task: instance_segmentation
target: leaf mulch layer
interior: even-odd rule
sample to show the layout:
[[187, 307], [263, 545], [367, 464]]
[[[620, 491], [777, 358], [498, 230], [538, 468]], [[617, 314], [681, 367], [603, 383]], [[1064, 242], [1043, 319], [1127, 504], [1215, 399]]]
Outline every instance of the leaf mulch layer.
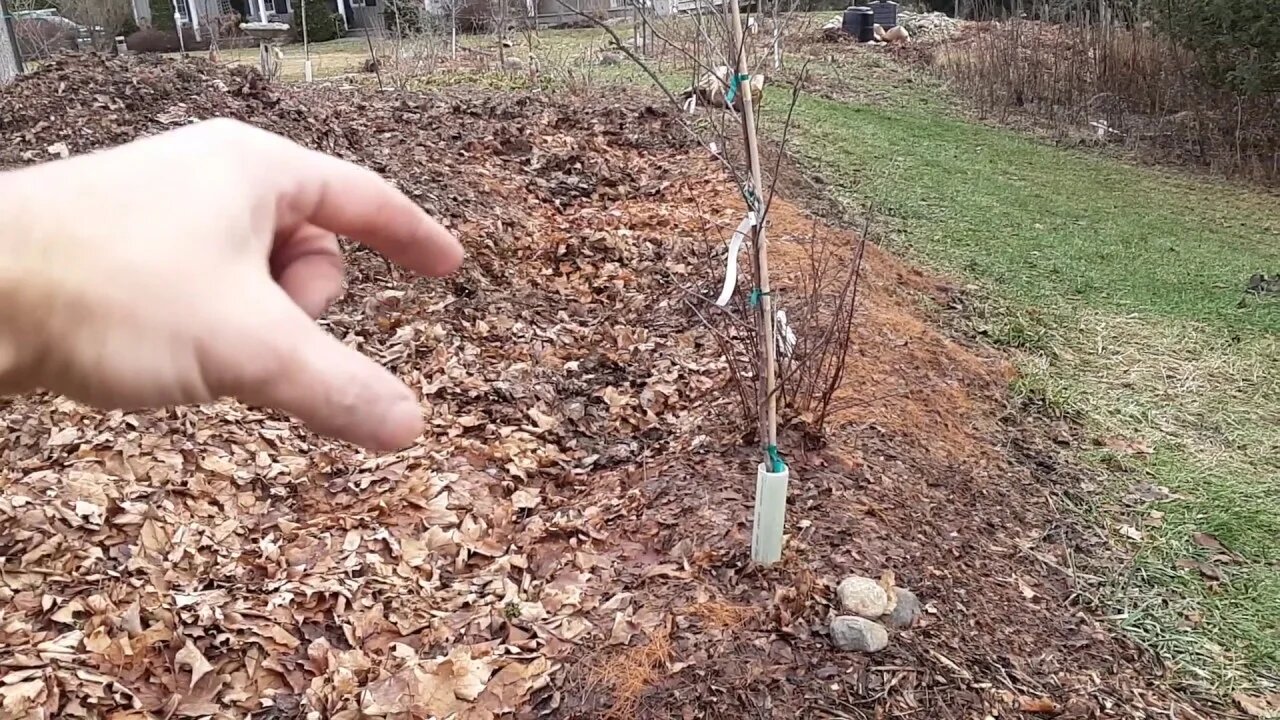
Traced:
[[[849, 372], [825, 450], [794, 453], [788, 546], [781, 564], [754, 570], [748, 556], [754, 472], [725, 359], [688, 299], [718, 290], [726, 240], [742, 210], [729, 181], [703, 148], [686, 141], [670, 113], [634, 97], [565, 98], [523, 93], [413, 95], [265, 86], [254, 73], [180, 61], [106, 60], [91, 56], [54, 62], [0, 92], [0, 166], [13, 167], [99, 149], [205, 117], [234, 116], [379, 171], [458, 232], [470, 254], [464, 271], [450, 280], [412, 280], [373, 254], [353, 247], [348, 293], [322, 322], [336, 335], [386, 364], [420, 392], [430, 429], [420, 445], [380, 457], [314, 436], [288, 418], [229, 402], [151, 412], [99, 412], [50, 395], [12, 399], [0, 410], [5, 426], [0, 497], [0, 717], [81, 718], [899, 717], [962, 718], [1042, 713], [1073, 717], [1198, 717], [1162, 689], [1148, 658], [1073, 606], [1073, 556], [1098, 552], [1101, 544], [1059, 517], [1053, 500], [1074, 478], [1021, 457], [1025, 434], [1002, 423], [1007, 366], [997, 355], [960, 345], [933, 329], [917, 300], [946, 290], [878, 249], [869, 247]], [[926, 619], [875, 657], [836, 653], [823, 635], [836, 584], [845, 573], [885, 570], [928, 603]], [[785, 306], [816, 246], [849, 256], [856, 240], [779, 200], [772, 209], [778, 297]]]

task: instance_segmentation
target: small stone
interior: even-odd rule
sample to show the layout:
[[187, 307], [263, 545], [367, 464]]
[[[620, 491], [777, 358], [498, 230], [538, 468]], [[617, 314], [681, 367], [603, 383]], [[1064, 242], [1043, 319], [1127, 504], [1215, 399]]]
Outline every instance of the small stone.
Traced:
[[881, 622], [892, 628], [901, 630], [910, 628], [917, 622], [922, 612], [921, 604], [915, 594], [908, 590], [901, 588], [894, 588], [896, 603], [891, 612], [881, 618]]
[[831, 621], [830, 634], [833, 645], [840, 650], [872, 653], [885, 649], [889, 641], [887, 629], [876, 622], [857, 616], [837, 616]]
[[837, 596], [844, 611], [864, 618], [873, 619], [884, 615], [889, 608], [888, 603], [888, 597], [884, 590], [876, 581], [869, 578], [858, 576], [851, 576], [842, 580], [837, 589]]
[[602, 52], [599, 57], [599, 65], [610, 66], [617, 65], [623, 62], [625, 57], [623, 54], [614, 52]]

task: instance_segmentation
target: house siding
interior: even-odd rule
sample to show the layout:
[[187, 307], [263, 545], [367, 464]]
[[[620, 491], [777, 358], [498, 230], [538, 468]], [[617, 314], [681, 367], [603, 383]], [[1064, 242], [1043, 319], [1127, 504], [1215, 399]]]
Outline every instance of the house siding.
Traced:
[[[178, 0], [181, 7], [188, 8], [196, 17], [196, 22], [203, 33], [221, 13], [221, 4], [219, 0]], [[294, 24], [294, 20], [301, 22], [296, 16], [296, 10], [303, 0], [264, 0], [269, 19], [274, 22]], [[354, 5], [351, 14], [353, 28], [370, 27], [379, 27], [381, 6], [370, 8], [360, 5]], [[141, 27], [151, 23], [151, 0], [133, 0], [133, 18]], [[260, 18], [256, 0], [243, 0], [250, 17], [244, 18], [247, 22], [255, 22]], [[329, 0], [329, 7], [336, 14], [341, 0]], [[289, 12], [279, 13], [275, 9], [287, 9]]]
[[[564, 3], [577, 10], [567, 8], [558, 0], [537, 0], [537, 25], [543, 27], [583, 21], [578, 11], [593, 15], [604, 13], [610, 18], [632, 17], [634, 0], [564, 0]], [[721, 6], [724, 0], [647, 0], [649, 6], [659, 16], [695, 12]]]

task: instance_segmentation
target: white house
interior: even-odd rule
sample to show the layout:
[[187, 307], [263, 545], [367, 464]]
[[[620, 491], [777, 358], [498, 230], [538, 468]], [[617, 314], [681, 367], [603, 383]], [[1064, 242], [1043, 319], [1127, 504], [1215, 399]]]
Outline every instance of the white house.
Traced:
[[[278, 22], [292, 23], [295, 10], [299, 8], [303, 0], [170, 0], [182, 26], [191, 28], [198, 38], [213, 24], [226, 17], [237, 14], [245, 21]], [[340, 14], [346, 29], [376, 27], [380, 20], [379, 0], [328, 0], [329, 9]], [[140, 27], [151, 23], [151, 0], [131, 0], [134, 16]]]

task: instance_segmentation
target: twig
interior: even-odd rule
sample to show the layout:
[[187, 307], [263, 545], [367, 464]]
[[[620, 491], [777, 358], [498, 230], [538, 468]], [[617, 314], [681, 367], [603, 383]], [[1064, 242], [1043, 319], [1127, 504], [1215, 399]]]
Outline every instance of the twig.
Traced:
[[370, 33], [366, 32], [366, 38], [370, 55], [370, 59], [373, 66], [380, 90], [385, 90], [379, 63], [374, 50]]
[[570, 5], [564, 0], [555, 0], [558, 4], [564, 8], [589, 21], [610, 35], [618, 49], [625, 54], [658, 86], [675, 106], [679, 107], [680, 103], [657, 75], [629, 48], [625, 45], [620, 37], [609, 25], [577, 8]]
[[752, 404], [741, 372], [738, 367], [735, 355], [731, 352], [732, 346], [732, 341], [721, 334], [702, 314], [692, 302], [684, 300], [685, 304], [691, 309], [703, 324], [712, 334], [731, 367], [732, 373], [735, 379], [735, 387], [738, 391], [739, 397], [745, 414], [749, 414]]

